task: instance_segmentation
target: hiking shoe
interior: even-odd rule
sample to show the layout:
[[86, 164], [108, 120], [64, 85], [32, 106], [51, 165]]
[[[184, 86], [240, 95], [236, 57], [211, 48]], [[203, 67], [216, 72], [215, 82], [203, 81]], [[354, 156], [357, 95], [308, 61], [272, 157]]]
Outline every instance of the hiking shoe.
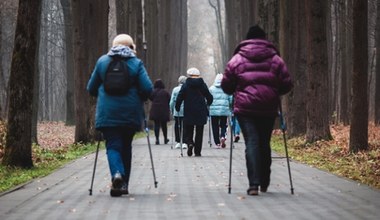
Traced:
[[234, 141], [236, 143], [240, 140], [240, 136], [238, 135], [236, 135]]
[[258, 186], [250, 186], [247, 191], [247, 195], [253, 196], [258, 195]]
[[227, 140], [223, 137], [220, 139], [221, 145], [221, 147], [224, 148], [226, 147], [225, 141]]
[[175, 146], [175, 149], [180, 149], [181, 148], [181, 144], [179, 143], [178, 142]]
[[122, 193], [121, 189], [124, 183], [123, 179], [120, 173], [118, 171], [113, 178], [112, 183], [111, 189], [110, 191], [110, 195], [113, 197], [118, 197], [122, 195]]
[[189, 157], [192, 156], [193, 152], [193, 148], [194, 148], [193, 144], [189, 144], [188, 147], [187, 154]]
[[266, 187], [260, 186], [260, 192], [265, 192], [263, 193], [267, 192], [268, 188], [269, 187]]
[[121, 188], [121, 190], [120, 190], [122, 195], [128, 195], [129, 194], [128, 187], [128, 186], [125, 182]]
[[187, 149], [187, 144], [185, 143], [183, 144], [182, 145], [182, 149]]

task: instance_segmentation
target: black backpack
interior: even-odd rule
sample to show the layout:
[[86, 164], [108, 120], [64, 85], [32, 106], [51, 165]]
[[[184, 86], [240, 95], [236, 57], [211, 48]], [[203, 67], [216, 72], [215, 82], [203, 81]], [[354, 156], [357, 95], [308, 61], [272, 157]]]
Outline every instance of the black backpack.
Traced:
[[123, 58], [119, 56], [113, 56], [111, 61], [107, 69], [107, 71], [105, 75], [104, 83], [104, 87], [105, 91], [108, 95], [117, 96], [125, 95], [128, 91], [131, 85], [129, 72], [126, 63], [126, 58]]

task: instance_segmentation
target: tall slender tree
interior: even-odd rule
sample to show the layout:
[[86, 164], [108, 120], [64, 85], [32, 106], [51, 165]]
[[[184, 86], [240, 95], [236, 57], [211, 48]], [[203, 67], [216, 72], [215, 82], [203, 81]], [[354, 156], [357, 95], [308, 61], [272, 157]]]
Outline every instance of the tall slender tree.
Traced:
[[349, 145], [350, 151], [355, 152], [368, 149], [368, 96], [367, 92], [368, 82], [368, 1], [354, 0], [353, 3], [353, 65], [352, 92], [352, 104], [351, 121]]
[[290, 137], [300, 136], [306, 134], [306, 111], [305, 107], [306, 103], [306, 98], [304, 94], [306, 90], [307, 75], [305, 74], [306, 70], [306, 29], [305, 10], [305, 0], [294, 0], [290, 1], [280, 1], [282, 18], [279, 20], [282, 22], [281, 27], [281, 35], [280, 40], [281, 52], [286, 62], [294, 83], [294, 87], [292, 91], [283, 102], [285, 106], [284, 111], [287, 117], [288, 127], [288, 133]]
[[96, 100], [88, 95], [90, 94], [85, 92], [87, 83], [94, 66], [99, 56], [107, 52], [108, 46], [108, 1], [100, 0], [72, 0], [73, 20], [74, 60], [75, 84], [75, 111], [76, 113], [75, 142], [92, 142], [96, 137], [94, 125], [95, 109]]
[[329, 102], [328, 77], [328, 63], [326, 31], [326, 18], [328, 7], [328, 0], [323, 0], [321, 1], [306, 1], [307, 46], [308, 53], [307, 54], [307, 97], [308, 97], [306, 105], [307, 111], [306, 142], [313, 142], [324, 139], [324, 140], [328, 140], [332, 138], [329, 128], [329, 110], [328, 106]]
[[33, 97], [34, 76], [37, 63], [37, 59], [38, 31], [40, 20], [41, 0], [36, 0], [32, 1], [26, 0], [20, 0], [19, 3], [17, 23], [15, 37], [15, 44], [13, 52], [9, 85], [10, 92], [9, 95], [9, 106], [5, 153], [2, 162], [4, 165], [8, 165], [28, 168], [33, 167], [31, 147], [32, 149], [31, 136]]
[[375, 81], [375, 96], [374, 94], [375, 100], [375, 123], [376, 125], [380, 125], [380, 1], [377, 1], [377, 12], [376, 31], [376, 72]]

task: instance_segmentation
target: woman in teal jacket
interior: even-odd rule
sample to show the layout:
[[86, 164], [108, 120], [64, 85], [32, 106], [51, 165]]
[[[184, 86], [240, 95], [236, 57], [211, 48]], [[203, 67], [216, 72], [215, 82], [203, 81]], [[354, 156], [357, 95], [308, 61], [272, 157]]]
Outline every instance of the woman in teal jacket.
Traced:
[[232, 96], [225, 94], [221, 87], [221, 83], [223, 76], [222, 74], [217, 74], [216, 79], [215, 77], [214, 83], [209, 89], [209, 90], [213, 97], [213, 101], [210, 107], [211, 124], [212, 128], [214, 143], [216, 144], [216, 148], [221, 148], [219, 147], [225, 148], [226, 146], [225, 142], [226, 138], [227, 123], [227, 119], [231, 114], [232, 100]]
[[[142, 123], [145, 117], [144, 112], [143, 103], [149, 96], [153, 90], [153, 86], [151, 81], [141, 60], [136, 57], [134, 49], [135, 47], [133, 40], [129, 35], [122, 34], [115, 37], [113, 41], [113, 46], [107, 54], [100, 57], [97, 62], [87, 85], [88, 92], [93, 96], [97, 97], [96, 116], [96, 120], [95, 124], [96, 128], [102, 132], [106, 142], [107, 157], [111, 174], [112, 185], [111, 190], [111, 196], [120, 196], [123, 194], [128, 194], [128, 186], [131, 168], [132, 148], [132, 141], [134, 134], [142, 128]], [[115, 96], [106, 93], [103, 84], [108, 66], [115, 55], [123, 58], [128, 70], [131, 81], [131, 86], [125, 95]]]

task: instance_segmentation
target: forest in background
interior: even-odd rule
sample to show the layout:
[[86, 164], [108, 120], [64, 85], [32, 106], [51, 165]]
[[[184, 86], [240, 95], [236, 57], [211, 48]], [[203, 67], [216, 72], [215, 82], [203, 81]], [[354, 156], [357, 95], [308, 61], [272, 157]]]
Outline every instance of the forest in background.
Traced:
[[[25, 129], [28, 131], [19, 144], [28, 146], [29, 140], [38, 141], [35, 134], [37, 121], [64, 121], [68, 124], [75, 124], [75, 142], [86, 142], [94, 140], [93, 118], [95, 101], [83, 93], [86, 82], [97, 58], [108, 50], [110, 39], [117, 33], [130, 33], [137, 43], [138, 56], [143, 59], [152, 79], [160, 78], [167, 79], [167, 87], [169, 91], [177, 84], [176, 80], [192, 63], [199, 64], [199, 60], [206, 61], [200, 69], [210, 65], [212, 69], [204, 70], [209, 82], [217, 72], [222, 72], [226, 62], [232, 55], [235, 47], [244, 37], [249, 26], [258, 22], [268, 33], [268, 38], [277, 45], [286, 61], [295, 84], [294, 91], [283, 99], [283, 103], [288, 123], [288, 134], [292, 137], [305, 135], [308, 142], [331, 138], [330, 125], [341, 123], [352, 127], [350, 136], [354, 151], [368, 148], [368, 122], [378, 124], [380, 116], [379, 100], [379, 69], [375, 65], [380, 62], [375, 48], [379, 45], [379, 3], [375, 1], [334, 0], [319, 2], [259, 0], [253, 1], [244, 1], [198, 0], [196, 4], [192, 1], [169, 1], [161, 2], [146, 0], [83, 1], [55, 0], [40, 0], [35, 2], [7, 0], [0, 3], [1, 32], [0, 109], [1, 118], [8, 121], [8, 129], [19, 115], [29, 115], [26, 119], [34, 118], [34, 122], [27, 123], [23, 126], [18, 120], [15, 132]], [[27, 14], [18, 14], [18, 4], [39, 7], [34, 13], [37, 20], [35, 32], [28, 33], [36, 38], [38, 57], [28, 57], [36, 60], [35, 71], [30, 70], [23, 75], [10, 67], [13, 62], [15, 39], [23, 36], [16, 31], [16, 17], [27, 19]], [[12, 92], [29, 93], [23, 98], [33, 103], [23, 108], [12, 107], [12, 99], [15, 106], [21, 102], [20, 96], [12, 97]], [[201, 17], [215, 18], [215, 34], [209, 37], [210, 25], [196, 19]], [[19, 79], [27, 75], [35, 83], [23, 85]], [[216, 13], [204, 17], [205, 12], [196, 15], [196, 10], [201, 11], [210, 10]], [[218, 43], [205, 44], [214, 35]], [[199, 45], [206, 47], [206, 52], [196, 50]], [[10, 79], [13, 73], [19, 77], [12, 83]], [[204, 7], [196, 9], [191, 7], [193, 3]], [[30, 135], [28, 125], [32, 128]]]

